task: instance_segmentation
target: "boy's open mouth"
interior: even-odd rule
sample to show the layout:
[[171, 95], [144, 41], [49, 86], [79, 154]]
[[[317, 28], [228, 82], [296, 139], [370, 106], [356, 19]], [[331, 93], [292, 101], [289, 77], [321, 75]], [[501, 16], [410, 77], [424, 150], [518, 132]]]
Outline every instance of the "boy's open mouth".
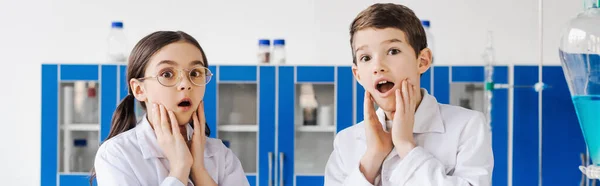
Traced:
[[376, 88], [379, 92], [383, 94], [389, 91], [393, 88], [395, 84], [393, 82], [385, 80], [382, 80], [378, 82], [377, 81]]

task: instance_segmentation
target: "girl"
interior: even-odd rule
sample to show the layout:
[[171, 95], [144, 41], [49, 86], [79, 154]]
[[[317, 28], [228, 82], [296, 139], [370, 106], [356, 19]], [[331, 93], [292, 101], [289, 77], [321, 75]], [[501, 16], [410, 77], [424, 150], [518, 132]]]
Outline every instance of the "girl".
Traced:
[[[137, 43], [130, 56], [127, 71], [127, 77], [129, 84], [129, 94], [120, 103], [113, 116], [111, 130], [107, 139], [99, 148], [95, 158], [95, 168], [92, 172], [92, 180], [95, 176], [99, 185], [177, 185], [228, 186], [249, 185], [239, 160], [220, 140], [209, 138], [210, 130], [205, 122], [203, 100], [205, 85], [210, 81], [212, 74], [209, 70], [207, 58], [198, 42], [185, 32], [159, 31], [146, 36]], [[146, 115], [137, 123], [134, 111], [134, 99], [140, 101]]]

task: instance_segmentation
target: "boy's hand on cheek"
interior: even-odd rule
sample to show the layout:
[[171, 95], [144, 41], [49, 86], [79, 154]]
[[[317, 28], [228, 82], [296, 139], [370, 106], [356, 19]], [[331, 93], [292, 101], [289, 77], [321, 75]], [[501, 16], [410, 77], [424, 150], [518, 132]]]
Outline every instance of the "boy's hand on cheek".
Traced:
[[367, 149], [360, 162], [360, 169], [365, 177], [369, 182], [373, 183], [385, 158], [393, 148], [392, 138], [390, 133], [384, 131], [382, 125], [378, 119], [374, 109], [372, 98], [369, 92], [366, 90], [364, 101], [364, 121], [367, 145]]
[[417, 102], [417, 95], [416, 97], [417, 88], [406, 80], [404, 80], [401, 86], [401, 90], [397, 89], [395, 90], [396, 104], [396, 110], [394, 114], [393, 124], [392, 129], [392, 137], [393, 143], [398, 153], [401, 157], [405, 157], [412, 149], [416, 147], [413, 135], [414, 122], [414, 118]]

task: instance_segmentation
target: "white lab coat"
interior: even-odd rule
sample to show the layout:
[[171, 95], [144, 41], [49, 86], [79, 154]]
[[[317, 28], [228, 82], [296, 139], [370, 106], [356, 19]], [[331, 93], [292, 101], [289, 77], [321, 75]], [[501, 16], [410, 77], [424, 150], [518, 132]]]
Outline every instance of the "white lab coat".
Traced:
[[[482, 113], [451, 105], [439, 104], [435, 98], [422, 89], [423, 99], [415, 114], [414, 135], [417, 146], [404, 157], [399, 157], [396, 150], [392, 150], [383, 163], [380, 172], [375, 181], [375, 185], [392, 186], [490, 186], [494, 160], [492, 152], [490, 127]], [[338, 133], [334, 141], [334, 149], [326, 165], [325, 178], [325, 186], [371, 186], [359, 169], [360, 160], [366, 150], [366, 137], [363, 121]], [[384, 128], [386, 123], [383, 110], [377, 110], [377, 115]]]
[[[132, 186], [136, 185], [141, 186], [159, 185], [164, 186], [184, 186], [184, 184], [175, 177], [168, 177], [169, 171], [169, 163], [158, 145], [156, 136], [145, 116], [133, 129], [122, 133], [104, 142], [99, 148], [95, 158], [95, 167], [98, 185], [102, 186], [125, 185]], [[212, 138], [207, 138], [204, 156], [205, 167], [212, 178], [219, 186], [248, 186], [249, 184], [239, 160], [230, 149], [224, 146], [221, 140]], [[193, 129], [188, 124], [188, 140], [193, 133]], [[188, 181], [187, 186], [195, 185], [190, 181]]]

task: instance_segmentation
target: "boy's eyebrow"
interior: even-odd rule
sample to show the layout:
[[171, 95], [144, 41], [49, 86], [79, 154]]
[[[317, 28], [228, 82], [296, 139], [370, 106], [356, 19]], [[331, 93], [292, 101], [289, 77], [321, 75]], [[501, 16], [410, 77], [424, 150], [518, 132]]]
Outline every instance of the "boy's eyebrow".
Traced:
[[390, 39], [382, 42], [382, 44], [385, 43], [392, 43], [397, 42], [401, 43], [403, 42], [399, 39], [393, 38], [394, 39]]
[[[392, 39], [386, 40], [380, 43], [383, 43], [381, 44], [391, 43], [400, 42], [398, 43], [403, 43], [403, 41], [399, 39], [394, 38]], [[363, 46], [356, 48], [354, 52], [357, 53], [358, 51], [368, 47], [367, 45], [363, 45]]]
[[354, 53], [356, 53], [360, 50], [362, 50], [368, 47], [367, 45], [364, 45], [355, 49]]

